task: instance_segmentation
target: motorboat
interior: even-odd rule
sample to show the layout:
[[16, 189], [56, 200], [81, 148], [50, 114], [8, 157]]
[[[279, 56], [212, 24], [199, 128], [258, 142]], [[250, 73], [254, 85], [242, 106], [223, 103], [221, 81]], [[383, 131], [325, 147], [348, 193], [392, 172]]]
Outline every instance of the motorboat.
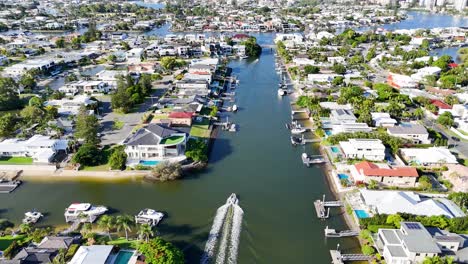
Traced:
[[279, 88], [281, 89], [278, 89], [278, 94], [279, 96], [283, 96], [287, 95], [287, 90], [283, 89]]
[[236, 104], [235, 103], [232, 107], [232, 111], [235, 112], [239, 109], [238, 108]]
[[34, 224], [38, 222], [40, 218], [44, 217], [42, 216], [44, 215], [39, 212], [34, 210], [34, 211], [27, 212], [26, 211], [25, 216], [22, 221], [25, 224]]
[[85, 222], [95, 222], [93, 221], [97, 219], [97, 217], [107, 212], [108, 211], [107, 207], [103, 206], [95, 206], [89, 203], [74, 203], [69, 206], [69, 207], [65, 209], [65, 218], [66, 222], [72, 222], [76, 221]]
[[237, 127], [236, 124], [231, 124], [230, 128], [229, 126], [229, 131], [232, 132], [236, 132], [237, 131]]
[[235, 193], [232, 193], [228, 198], [226, 202], [226, 204], [231, 204], [233, 205], [238, 204], [238, 199]]
[[304, 144], [303, 138], [302, 138], [291, 136], [291, 141], [292, 145], [300, 145]]
[[240, 59], [246, 59], [250, 57], [246, 55], [245, 55], [241, 56], [240, 55]]
[[156, 226], [163, 218], [165, 216], [164, 213], [156, 211], [156, 210], [147, 208], [142, 210], [135, 216], [135, 222], [139, 224], [148, 224], [152, 226]]
[[294, 127], [296, 128], [292, 128], [291, 131], [292, 134], [301, 134], [307, 131], [305, 130], [307, 129], [300, 127]]

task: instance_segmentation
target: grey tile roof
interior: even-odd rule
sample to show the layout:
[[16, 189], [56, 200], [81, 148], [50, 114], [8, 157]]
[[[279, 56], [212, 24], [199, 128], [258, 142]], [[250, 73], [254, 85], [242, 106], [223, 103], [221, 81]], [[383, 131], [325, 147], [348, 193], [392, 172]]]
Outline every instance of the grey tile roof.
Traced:
[[390, 254], [394, 257], [407, 257], [407, 255], [402, 246], [389, 246], [387, 247], [390, 252]]
[[14, 260], [21, 260], [21, 262], [19, 263], [26, 264], [51, 263], [53, 259], [58, 252], [59, 251], [55, 249], [23, 248], [14, 258]]
[[182, 130], [169, 127], [167, 124], [150, 124], [144, 128], [140, 128], [137, 132], [132, 135], [126, 140], [125, 140], [124, 144], [132, 146], [143, 145], [158, 145], [161, 139], [162, 139], [176, 133], [185, 133], [187, 132]]
[[402, 230], [400, 239], [403, 240], [407, 247], [409, 252], [428, 253], [441, 253], [440, 249], [437, 245], [429, 232], [418, 222], [401, 222], [401, 230]]
[[50, 237], [45, 237], [37, 247], [39, 248], [48, 249], [68, 249], [72, 243], [73, 243], [74, 239], [73, 237], [66, 237], [48, 236]]
[[397, 231], [399, 231], [399, 230], [395, 230], [391, 229], [392, 230], [382, 230], [382, 232], [385, 238], [388, 242], [388, 243], [393, 244], [398, 244], [401, 242], [396, 234]]
[[421, 134], [425, 135], [429, 133], [427, 132], [426, 128], [422, 125], [418, 124], [407, 124], [403, 126], [401, 126], [389, 127], [388, 130], [389, 133], [394, 134]]

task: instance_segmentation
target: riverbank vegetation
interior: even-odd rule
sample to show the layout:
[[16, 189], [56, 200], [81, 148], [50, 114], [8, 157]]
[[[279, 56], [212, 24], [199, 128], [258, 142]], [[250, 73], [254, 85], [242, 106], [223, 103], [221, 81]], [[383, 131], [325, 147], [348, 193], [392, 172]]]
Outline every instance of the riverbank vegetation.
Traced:
[[170, 181], [178, 179], [182, 177], [183, 175], [181, 164], [177, 163], [167, 162], [161, 162], [154, 166], [150, 174], [145, 177], [145, 178], [149, 180], [164, 181]]

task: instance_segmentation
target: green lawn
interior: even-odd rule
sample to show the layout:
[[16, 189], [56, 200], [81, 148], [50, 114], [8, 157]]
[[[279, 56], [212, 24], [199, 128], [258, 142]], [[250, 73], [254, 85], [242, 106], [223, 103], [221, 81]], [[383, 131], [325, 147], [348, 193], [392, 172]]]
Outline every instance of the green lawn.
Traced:
[[126, 240], [125, 237], [121, 237], [107, 242], [108, 245], [120, 246], [118, 247], [122, 248], [129, 248], [136, 249], [139, 243], [139, 241], [137, 240]]
[[172, 137], [164, 138], [161, 142], [161, 144], [165, 144], [169, 145], [181, 143], [184, 139], [184, 136], [170, 136]]
[[33, 163], [33, 159], [29, 157], [0, 157], [0, 164], [7, 165], [28, 165]]
[[2, 251], [6, 249], [12, 242], [16, 240], [20, 240], [20, 241], [25, 239], [26, 237], [26, 235], [18, 235], [14, 237], [10, 236], [6, 236], [0, 237], [0, 251]]
[[209, 138], [211, 134], [211, 130], [209, 129], [209, 125], [210, 121], [208, 119], [204, 118], [201, 122], [194, 122], [190, 131], [190, 135], [194, 137], [205, 138]]

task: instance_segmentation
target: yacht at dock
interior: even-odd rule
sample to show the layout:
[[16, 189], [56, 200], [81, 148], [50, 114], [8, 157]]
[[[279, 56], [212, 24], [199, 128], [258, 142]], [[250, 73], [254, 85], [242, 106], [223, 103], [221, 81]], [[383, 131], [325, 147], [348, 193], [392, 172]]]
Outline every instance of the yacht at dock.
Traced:
[[65, 214], [64, 214], [66, 222], [73, 222], [77, 221], [82, 222], [93, 222], [101, 215], [109, 210], [104, 206], [95, 206], [89, 203], [72, 203], [69, 207], [65, 209]]

